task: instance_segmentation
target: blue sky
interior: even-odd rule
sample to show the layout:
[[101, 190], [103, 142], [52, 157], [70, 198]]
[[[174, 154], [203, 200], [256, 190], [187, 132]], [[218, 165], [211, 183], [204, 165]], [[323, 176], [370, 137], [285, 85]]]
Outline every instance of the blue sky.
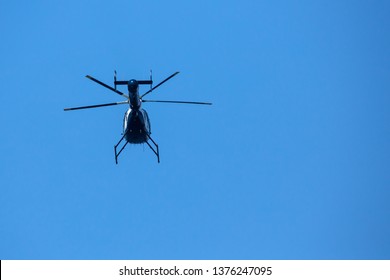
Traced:
[[[0, 1], [0, 58], [0, 112], [2, 123], [0, 175], [0, 259], [390, 259], [390, 151], [389, 147], [390, 91], [390, 3], [384, 1], [147, 1]], [[182, 72], [151, 95], [150, 99], [213, 101], [213, 106], [202, 106], [163, 104], [143, 104], [150, 116], [154, 139], [160, 146], [161, 164], [146, 145], [129, 145], [121, 155], [119, 165], [115, 165], [113, 147], [121, 137], [122, 119], [127, 105], [65, 113], [62, 108], [121, 101], [121, 97], [86, 79], [87, 74], [111, 85], [115, 68], [120, 79], [147, 79], [151, 68], [156, 83], [178, 70]]]

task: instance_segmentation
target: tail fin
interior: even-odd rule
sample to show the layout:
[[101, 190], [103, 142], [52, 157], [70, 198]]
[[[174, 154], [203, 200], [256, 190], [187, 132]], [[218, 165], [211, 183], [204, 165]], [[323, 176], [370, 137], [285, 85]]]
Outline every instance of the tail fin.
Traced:
[[[114, 87], [116, 91], [116, 85], [127, 85], [128, 83], [128, 81], [118, 81], [117, 78], [117, 73], [115, 69], [114, 72]], [[138, 84], [142, 85], [143, 84], [149, 84], [152, 90], [152, 83], [153, 85], [152, 76], [152, 71], [150, 71], [150, 80], [137, 80]]]
[[117, 73], [115, 69], [114, 72], [114, 87], [116, 91], [117, 80], [116, 75], [117, 77]]

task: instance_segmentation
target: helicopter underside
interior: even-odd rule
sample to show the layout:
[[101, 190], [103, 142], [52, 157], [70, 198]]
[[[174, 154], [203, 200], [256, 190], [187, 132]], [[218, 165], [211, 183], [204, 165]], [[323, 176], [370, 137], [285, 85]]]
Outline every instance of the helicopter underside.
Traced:
[[144, 143], [147, 141], [148, 137], [144, 130], [140, 129], [130, 129], [126, 134], [125, 139], [130, 143], [135, 144], [139, 144]]
[[130, 143], [135, 144], [139, 144], [147, 142], [151, 133], [150, 130], [150, 124], [148, 116], [145, 110], [141, 109], [137, 112], [133, 112], [130, 108], [125, 114], [124, 123], [124, 127], [125, 139]]

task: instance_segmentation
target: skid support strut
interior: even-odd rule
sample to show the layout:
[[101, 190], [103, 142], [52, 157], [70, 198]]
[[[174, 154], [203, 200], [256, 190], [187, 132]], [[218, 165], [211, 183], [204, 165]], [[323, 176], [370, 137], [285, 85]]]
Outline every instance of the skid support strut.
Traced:
[[[155, 154], [157, 156], [158, 162], [159, 163], [160, 163], [159, 150], [159, 148], [156, 142], [147, 134], [148, 141], [147, 139], [146, 143]], [[124, 140], [126, 134], [125, 132], [119, 141], [114, 147], [115, 157], [115, 161], [117, 165], [118, 163], [118, 158], [120, 154], [124, 149], [129, 142], [125, 139], [126, 143], [119, 149], [119, 153], [118, 150], [118, 148], [121, 142]], [[150, 140], [154, 146], [151, 145], [148, 140]]]
[[123, 150], [126, 146], [128, 143], [127, 139], [126, 141], [125, 139], [126, 143], [122, 146], [122, 149], [121, 147], [118, 153], [117, 150], [117, 149], [120, 144], [124, 138], [126, 134], [125, 132], [122, 137], [119, 141], [114, 147], [115, 155], [115, 160], [117, 165], [118, 163], [118, 157]]
[[158, 162], [159, 163], [160, 163], [159, 152], [159, 148], [155, 141], [149, 136], [151, 135], [147, 135], [147, 137], [151, 140], [155, 147], [153, 147], [147, 140], [146, 142], [147, 144], [150, 148], [155, 154], [157, 156]]

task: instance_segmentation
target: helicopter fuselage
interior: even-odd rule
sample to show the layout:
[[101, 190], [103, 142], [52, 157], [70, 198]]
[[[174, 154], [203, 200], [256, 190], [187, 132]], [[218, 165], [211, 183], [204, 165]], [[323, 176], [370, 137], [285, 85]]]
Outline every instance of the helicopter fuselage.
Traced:
[[143, 143], [147, 141], [151, 132], [150, 125], [150, 121], [146, 110], [141, 109], [141, 102], [139, 94], [139, 85], [138, 81], [134, 80], [129, 80], [128, 83], [129, 103], [130, 107], [126, 112], [124, 117], [123, 130], [123, 134], [125, 135], [125, 139], [130, 143]]

